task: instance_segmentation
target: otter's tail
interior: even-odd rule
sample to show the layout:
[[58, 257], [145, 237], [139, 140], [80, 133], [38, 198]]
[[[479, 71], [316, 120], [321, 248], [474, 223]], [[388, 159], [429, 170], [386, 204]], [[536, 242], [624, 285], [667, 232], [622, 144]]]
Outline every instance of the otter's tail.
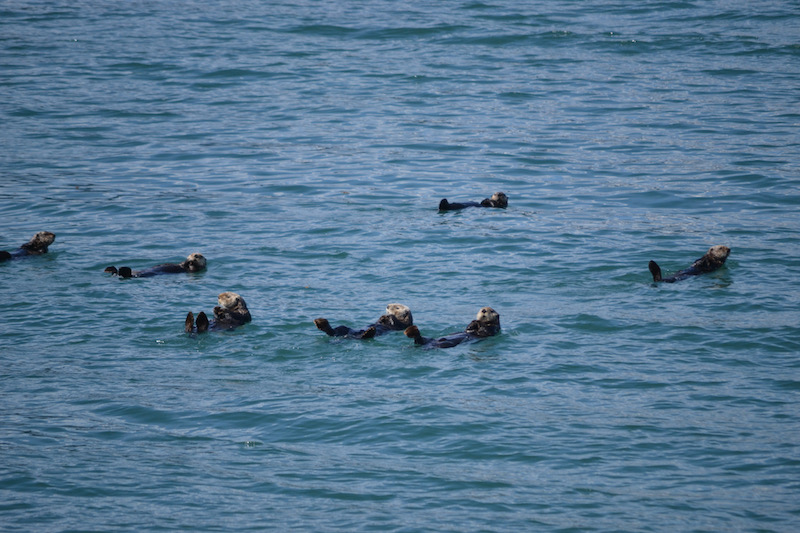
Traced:
[[648, 265], [648, 267], [653, 277], [653, 282], [658, 282], [662, 281], [662, 275], [661, 270], [659, 266], [656, 262], [651, 260]]

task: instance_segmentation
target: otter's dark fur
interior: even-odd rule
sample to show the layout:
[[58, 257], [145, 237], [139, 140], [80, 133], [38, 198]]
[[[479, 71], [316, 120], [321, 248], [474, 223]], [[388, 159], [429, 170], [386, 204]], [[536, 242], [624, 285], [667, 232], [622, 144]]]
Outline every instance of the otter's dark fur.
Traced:
[[214, 321], [209, 321], [205, 313], [201, 312], [198, 314], [196, 323], [192, 312], [188, 312], [185, 322], [185, 331], [188, 333], [201, 333], [211, 330], [230, 330], [242, 325], [251, 321], [251, 315], [244, 300], [239, 294], [231, 292], [223, 292], [218, 297], [219, 306], [215, 307], [213, 311], [214, 317]]
[[393, 331], [400, 331], [413, 325], [413, 318], [410, 310], [406, 305], [396, 303], [387, 305], [386, 314], [382, 315], [376, 322], [358, 330], [352, 329], [343, 325], [332, 328], [327, 319], [321, 318], [314, 319], [315, 326], [330, 336], [344, 337], [362, 339], [369, 339]]
[[158, 265], [142, 270], [134, 271], [129, 267], [121, 267], [118, 269], [113, 266], [107, 267], [104, 271], [113, 275], [117, 275], [123, 278], [139, 278], [150, 277], [162, 274], [180, 273], [189, 272], [198, 272], [206, 269], [206, 259], [201, 253], [192, 253], [185, 260], [180, 263], [167, 263]]
[[653, 282], [662, 282], [671, 283], [705, 273], [713, 272], [723, 266], [730, 252], [728, 247], [721, 245], [717, 245], [711, 247], [705, 255], [695, 261], [691, 266], [686, 269], [682, 270], [667, 278], [663, 278], [661, 269], [657, 263], [651, 260], [648, 266], [653, 278]]
[[458, 332], [434, 339], [422, 337], [417, 326], [411, 326], [404, 331], [405, 335], [413, 339], [415, 344], [424, 346], [430, 348], [447, 348], [456, 346], [467, 341], [475, 341], [498, 334], [500, 331], [500, 325], [499, 314], [490, 307], [484, 307], [477, 314], [476, 319], [469, 323], [463, 332]]
[[439, 210], [442, 211], [457, 210], [469, 207], [483, 207], [506, 208], [508, 205], [508, 199], [504, 192], [496, 192], [489, 198], [484, 199], [480, 202], [471, 202], [451, 203], [446, 199], [442, 199], [439, 204]]
[[52, 232], [42, 231], [37, 233], [26, 243], [22, 245], [17, 249], [10, 252], [6, 251], [0, 251], [0, 262], [25, 257], [31, 255], [41, 255], [47, 253], [49, 245], [53, 243], [56, 237]]

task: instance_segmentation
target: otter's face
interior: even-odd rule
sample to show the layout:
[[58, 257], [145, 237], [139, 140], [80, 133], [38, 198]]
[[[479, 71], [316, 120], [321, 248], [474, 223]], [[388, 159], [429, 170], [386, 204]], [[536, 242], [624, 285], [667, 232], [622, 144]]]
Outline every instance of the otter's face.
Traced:
[[51, 245], [54, 241], [56, 237], [52, 232], [42, 231], [35, 234], [34, 238], [37, 243], [38, 244], [47, 246]]
[[499, 205], [503, 207], [507, 207], [508, 203], [508, 199], [505, 193], [501, 192], [497, 192], [492, 195], [491, 200]]
[[395, 316], [399, 320], [404, 323], [412, 324], [413, 319], [410, 310], [408, 307], [402, 304], [393, 303], [388, 305], [387, 304], [386, 313]]
[[484, 307], [477, 312], [476, 320], [482, 323], [496, 324], [499, 325], [499, 314], [495, 310], [490, 307]]
[[717, 245], [711, 247], [708, 252], [708, 255], [717, 261], [724, 262], [727, 258], [730, 252], [729, 248], [723, 245]]
[[191, 253], [187, 258], [185, 262], [186, 268], [190, 271], [194, 272], [202, 270], [206, 268], [206, 258], [202, 254], [198, 253]]
[[218, 297], [218, 302], [220, 306], [227, 309], [231, 309], [240, 308], [246, 311], [247, 307], [242, 297], [238, 294], [233, 292], [222, 292]]

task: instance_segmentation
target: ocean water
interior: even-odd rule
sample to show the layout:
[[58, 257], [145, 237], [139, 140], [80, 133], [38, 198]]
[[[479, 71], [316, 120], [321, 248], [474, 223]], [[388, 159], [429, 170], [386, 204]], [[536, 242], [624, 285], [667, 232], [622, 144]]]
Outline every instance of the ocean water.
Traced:
[[[800, 527], [800, 9], [795, 1], [487, 1], [95, 2], [5, 0], [0, 9], [0, 249], [13, 250], [41, 229], [58, 234], [47, 255], [0, 264], [0, 529], [4, 531], [733, 531], [794, 532]], [[460, 330], [487, 304], [501, 313], [502, 334], [447, 350], [422, 350], [399, 332], [367, 341], [329, 338], [313, 326], [314, 317], [358, 328], [374, 321], [391, 301], [407, 304], [427, 337]], [[182, 332], [186, 312], [210, 311], [220, 291], [238, 291], [249, 305], [254, 321], [234, 331], [192, 337]], [[732, 248], [725, 268], [675, 284], [653, 284], [646, 263], [654, 258], [667, 273], [686, 267], [715, 243]], [[209, 259], [205, 273], [122, 280], [102, 273], [107, 265], [141, 268], [180, 259], [197, 250]], [[438, 213], [438, 200], [479, 200], [500, 189], [509, 195], [509, 208]]]

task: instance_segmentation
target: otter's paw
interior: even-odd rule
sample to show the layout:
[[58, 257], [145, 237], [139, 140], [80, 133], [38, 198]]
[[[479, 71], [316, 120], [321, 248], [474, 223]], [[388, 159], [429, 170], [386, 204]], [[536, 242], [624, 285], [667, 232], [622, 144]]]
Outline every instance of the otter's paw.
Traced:
[[194, 327], [194, 316], [192, 312], [189, 312], [186, 317], [185, 324], [185, 331], [186, 333], [190, 333], [193, 331]]
[[373, 326], [371, 326], [363, 332], [360, 337], [362, 339], [371, 339], [375, 337], [376, 333], [376, 328]]
[[329, 323], [327, 319], [322, 318], [318, 318], [313, 321], [316, 327], [330, 336], [334, 336], [334, 332]]

